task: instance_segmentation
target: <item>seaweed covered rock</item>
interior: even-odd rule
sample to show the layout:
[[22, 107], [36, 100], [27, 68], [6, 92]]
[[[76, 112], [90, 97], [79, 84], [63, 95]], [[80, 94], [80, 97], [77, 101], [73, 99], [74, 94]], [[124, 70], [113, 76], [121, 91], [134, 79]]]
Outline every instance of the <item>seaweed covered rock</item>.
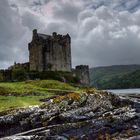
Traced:
[[139, 108], [140, 102], [130, 99], [119, 96], [106, 92], [94, 90], [89, 90], [81, 94], [77, 93], [70, 93], [64, 96], [59, 96], [52, 99], [48, 100], [43, 104], [39, 106], [30, 107], [25, 109], [18, 109], [3, 115], [0, 118], [0, 137], [5, 140], [16, 140], [14, 139], [23, 140], [21, 139], [28, 140], [34, 139], [36, 140], [40, 139], [42, 140], [46, 139], [50, 140], [54, 140], [63, 139], [61, 140], [78, 139], [82, 140], [89, 139], [104, 139], [105, 137], [109, 139], [122, 139], [120, 138], [127, 139], [132, 138], [140, 135], [140, 112]]

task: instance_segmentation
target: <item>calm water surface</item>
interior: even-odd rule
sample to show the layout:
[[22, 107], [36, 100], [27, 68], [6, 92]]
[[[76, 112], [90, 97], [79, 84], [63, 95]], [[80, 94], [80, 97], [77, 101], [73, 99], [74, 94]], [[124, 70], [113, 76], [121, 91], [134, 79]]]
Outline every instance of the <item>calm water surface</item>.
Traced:
[[130, 94], [135, 93], [136, 94], [140, 94], [140, 88], [135, 88], [137, 89], [115, 89], [105, 90], [116, 94]]

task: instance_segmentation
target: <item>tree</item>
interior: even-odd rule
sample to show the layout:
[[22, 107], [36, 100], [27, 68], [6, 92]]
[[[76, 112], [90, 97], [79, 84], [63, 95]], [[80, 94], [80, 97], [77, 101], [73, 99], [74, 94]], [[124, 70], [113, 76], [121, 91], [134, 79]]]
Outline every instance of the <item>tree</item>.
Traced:
[[24, 69], [18, 68], [19, 69], [14, 69], [12, 72], [12, 79], [15, 80], [22, 81], [26, 80], [26, 71]]

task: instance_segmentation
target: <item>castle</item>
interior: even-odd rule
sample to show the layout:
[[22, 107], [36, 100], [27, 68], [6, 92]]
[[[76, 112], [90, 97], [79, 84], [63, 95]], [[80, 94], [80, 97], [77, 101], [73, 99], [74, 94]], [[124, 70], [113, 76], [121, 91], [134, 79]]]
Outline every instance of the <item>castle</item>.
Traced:
[[35, 28], [33, 31], [33, 35], [32, 40], [29, 44], [28, 46], [29, 52], [29, 58], [30, 66], [30, 70], [41, 71], [71, 71], [71, 39], [69, 35], [69, 34], [63, 36], [59, 34], [57, 36], [57, 33], [55, 32], [51, 35], [53, 36], [43, 34], [39, 34]]
[[[21, 64], [20, 63], [16, 63], [12, 66], [9, 67], [8, 70], [11, 71], [16, 68], [22, 68], [29, 71], [36, 71], [40, 72], [49, 71], [62, 71], [74, 73], [72, 74], [80, 78], [80, 83], [84, 85], [89, 85], [89, 67], [86, 65], [84, 65], [76, 66], [75, 69], [72, 69], [71, 54], [71, 39], [69, 35], [70, 34], [62, 35], [58, 34], [55, 32], [50, 35], [41, 34], [37, 32], [37, 28], [33, 30], [32, 41], [28, 44], [29, 56], [29, 63], [25, 63]], [[4, 73], [4, 71], [1, 72]], [[11, 75], [8, 76], [11, 77]]]

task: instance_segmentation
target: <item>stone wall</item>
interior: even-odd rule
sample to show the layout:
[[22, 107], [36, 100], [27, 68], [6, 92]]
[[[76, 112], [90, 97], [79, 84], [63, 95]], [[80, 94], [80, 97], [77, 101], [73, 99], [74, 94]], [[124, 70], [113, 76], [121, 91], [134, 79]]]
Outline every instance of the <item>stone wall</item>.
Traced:
[[80, 82], [82, 85], [89, 86], [90, 84], [89, 71], [89, 66], [87, 65], [78, 65], [80, 66], [76, 66], [75, 71], [76, 75], [80, 78]]
[[31, 43], [29, 43], [29, 56], [30, 66], [30, 70], [41, 71], [71, 71], [71, 39], [69, 35], [68, 34], [63, 36], [64, 35], [60, 35], [54, 32], [51, 37], [51, 35], [40, 34], [36, 32], [38, 31], [36, 30], [37, 29], [33, 30], [33, 37]]

